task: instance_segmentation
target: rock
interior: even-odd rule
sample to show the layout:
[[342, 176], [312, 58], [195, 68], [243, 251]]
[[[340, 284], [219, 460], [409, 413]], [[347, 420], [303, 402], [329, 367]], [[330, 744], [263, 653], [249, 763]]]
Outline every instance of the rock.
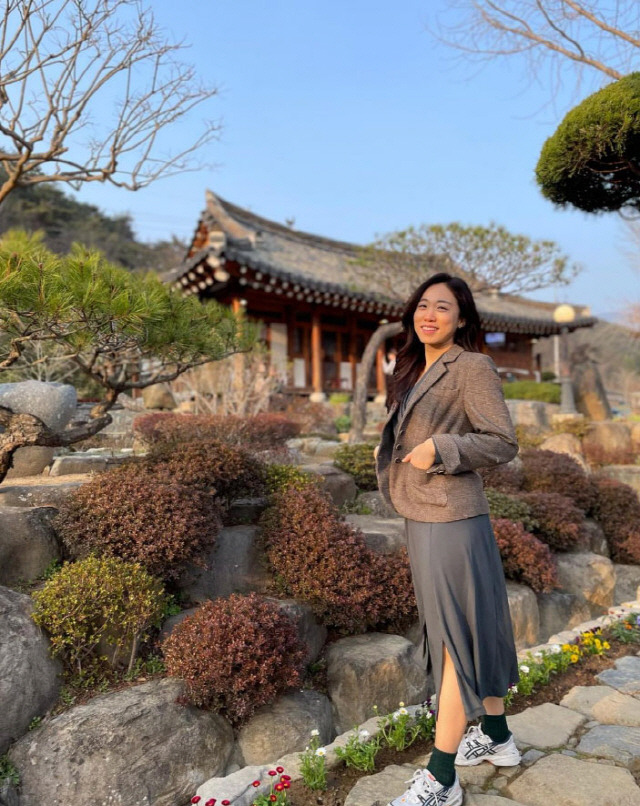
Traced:
[[299, 639], [307, 646], [308, 652], [306, 663], [310, 664], [318, 658], [327, 639], [327, 630], [325, 626], [318, 623], [310, 606], [295, 600], [288, 600], [272, 599], [297, 625]]
[[311, 739], [310, 731], [316, 729], [320, 732], [319, 741], [322, 747], [332, 741], [335, 735], [333, 724], [331, 704], [326, 696], [318, 692], [307, 690], [281, 696], [272, 703], [257, 710], [253, 717], [240, 729], [237, 738], [238, 745], [246, 764], [255, 765], [274, 763], [280, 756], [297, 751], [303, 751]]
[[539, 618], [538, 605], [535, 593], [525, 585], [517, 584], [508, 580], [506, 585], [515, 643], [517, 649], [537, 644], [539, 629]]
[[334, 706], [334, 719], [338, 731], [345, 731], [369, 718], [374, 704], [378, 706], [380, 713], [392, 713], [401, 701], [409, 705], [423, 702], [427, 695], [427, 679], [425, 670], [414, 661], [414, 644], [400, 636], [375, 633], [369, 633], [341, 639], [329, 645], [326, 651], [329, 696]]
[[193, 564], [188, 564], [179, 582], [179, 588], [188, 596], [191, 601], [201, 603], [210, 599], [228, 596], [232, 593], [266, 592], [270, 581], [270, 577], [257, 544], [259, 529], [253, 525], [240, 525], [223, 528], [219, 533], [214, 544], [205, 557], [207, 568], [203, 569]]
[[287, 447], [292, 450], [307, 456], [332, 460], [342, 443], [335, 440], [327, 440], [320, 437], [299, 437], [287, 441]]
[[541, 450], [546, 450], [569, 455], [586, 471], [590, 469], [584, 458], [581, 443], [578, 437], [569, 433], [559, 433], [552, 435], [544, 440], [539, 446]]
[[14, 587], [23, 582], [30, 582], [38, 578], [52, 562], [61, 558], [61, 549], [51, 522], [52, 518], [56, 513], [56, 509], [43, 507], [8, 507], [0, 506], [0, 585]]
[[379, 491], [368, 491], [359, 493], [357, 501], [370, 509], [371, 515], [384, 518], [394, 518], [399, 519], [400, 517], [396, 511], [387, 505]]
[[590, 763], [560, 754], [552, 754], [543, 758], [525, 770], [521, 776], [510, 782], [506, 791], [509, 796], [530, 806], [640, 806], [640, 791], [629, 771], [613, 767], [601, 770], [594, 777], [594, 769]]
[[599, 683], [614, 688], [624, 694], [628, 694], [634, 696], [640, 695], [640, 657], [628, 656], [616, 660], [614, 664], [614, 668], [607, 669], [595, 676]]
[[616, 577], [616, 582], [614, 590], [614, 603], [618, 604], [629, 601], [635, 601], [637, 598], [637, 590], [640, 585], [640, 566], [615, 563], [614, 566]]
[[522, 762], [521, 762], [524, 767], [529, 766], [537, 761], [541, 758], [545, 756], [545, 753], [541, 751], [534, 748], [531, 748], [522, 754]]
[[69, 477], [39, 477], [37, 483], [29, 483], [28, 479], [5, 481], [0, 485], [0, 507], [53, 507], [57, 509], [65, 498], [73, 491], [89, 480], [88, 476], [79, 477], [75, 476], [71, 481]]
[[360, 529], [363, 533], [367, 546], [378, 553], [385, 554], [391, 554], [397, 552], [401, 547], [406, 546], [406, 539], [404, 519], [394, 518], [390, 519], [369, 515], [359, 515], [349, 514], [344, 519], [355, 528]]
[[52, 464], [49, 476], [61, 476], [90, 473], [104, 472], [112, 465], [117, 463], [110, 460], [108, 456], [92, 455], [87, 455], [80, 453], [57, 457]]
[[590, 360], [573, 360], [571, 369], [575, 398], [575, 404], [578, 411], [593, 421], [603, 421], [611, 418], [612, 414], [602, 379], [597, 364]]
[[342, 507], [345, 503], [354, 501], [357, 495], [357, 489], [353, 477], [337, 468], [332, 464], [304, 464], [299, 469], [303, 471], [313, 473], [321, 477], [322, 481], [322, 488], [329, 493], [333, 501], [337, 507]]
[[[37, 417], [54, 431], [62, 431], [71, 420], [77, 405], [76, 389], [70, 384], [48, 383], [34, 380], [22, 381], [24, 382], [0, 384], [0, 406], [4, 406], [16, 413], [28, 413]], [[7, 474], [7, 478], [11, 478], [38, 475], [50, 464], [53, 458], [53, 448], [37, 446], [19, 449], [13, 454], [12, 467]]]
[[164, 679], [96, 697], [84, 705], [77, 706], [41, 726], [36, 733], [25, 736], [10, 750], [10, 757], [21, 774], [21, 806], [39, 806], [44, 803], [60, 806], [80, 806], [116, 803], [120, 806], [174, 806], [187, 801], [202, 782], [223, 771], [233, 747], [233, 730], [220, 715], [176, 704], [176, 698], [182, 690], [181, 681]]
[[601, 468], [601, 472], [608, 477], [624, 483], [633, 488], [640, 498], [640, 465], [632, 465], [607, 465]]
[[588, 731], [581, 739], [577, 749], [581, 753], [598, 757], [610, 759], [623, 765], [633, 772], [640, 770], [640, 728], [634, 727], [623, 727], [615, 725], [601, 725]]
[[465, 793], [465, 798], [464, 802], [465, 806], [524, 806], [521, 803], [501, 796], [490, 794], [483, 794]]
[[635, 454], [640, 454], [640, 422], [633, 422], [629, 423], [631, 442], [632, 449]]
[[509, 410], [514, 425], [522, 426], [539, 432], [543, 432], [549, 430], [549, 412], [556, 410], [559, 406], [536, 401], [511, 399], [505, 401]]
[[576, 626], [589, 618], [590, 614], [590, 608], [586, 602], [574, 594], [555, 591], [537, 594], [537, 600], [540, 624], [539, 631], [539, 640], [548, 640], [550, 636], [566, 628], [571, 628]]
[[163, 642], [184, 619], [194, 614], [198, 608], [194, 607], [183, 610], [179, 613], [169, 617], [163, 622], [160, 633], [159, 642]]
[[255, 497], [251, 498], [243, 498], [232, 501], [229, 510], [229, 521], [234, 524], [249, 524], [256, 523], [265, 509], [268, 505], [268, 499], [261, 497]]
[[155, 384], [142, 389], [142, 396], [145, 408], [151, 410], [173, 410], [176, 406], [176, 401], [171, 391], [166, 384]]
[[628, 695], [623, 694], [609, 686], [599, 685], [573, 687], [561, 700], [560, 705], [578, 712], [603, 724], [615, 724], [623, 726], [640, 727], [640, 700]]
[[585, 455], [598, 464], [607, 464], [611, 462], [625, 462], [624, 458], [616, 460], [616, 456], [624, 457], [630, 450], [631, 434], [628, 426], [622, 422], [609, 421], [600, 422], [590, 422], [583, 440], [583, 448]]
[[594, 519], [585, 519], [582, 530], [584, 550], [610, 558], [610, 552], [607, 540], [601, 527]]
[[[201, 799], [200, 803], [204, 803], [211, 798], [215, 798], [218, 805], [223, 800], [228, 800], [235, 806], [250, 806], [259, 794], [267, 794], [269, 790], [269, 766], [246, 766], [223, 777], [214, 777], [199, 786], [196, 793]], [[258, 788], [254, 788], [251, 783], [256, 780], [261, 781], [262, 785]]]
[[556, 555], [559, 582], [564, 591], [575, 594], [589, 604], [592, 615], [604, 613], [613, 603], [613, 595], [615, 584], [615, 574], [612, 562], [607, 558], [590, 552]]
[[19, 796], [17, 791], [10, 781], [6, 780], [0, 783], [0, 806], [19, 806]]
[[60, 667], [50, 658], [48, 642], [31, 618], [32, 604], [30, 597], [0, 586], [0, 703], [0, 756], [4, 754], [9, 744], [23, 735], [34, 717], [44, 715], [57, 699], [60, 686]]
[[344, 806], [384, 806], [390, 801], [403, 793], [408, 787], [414, 771], [416, 767], [408, 765], [390, 765], [377, 774], [362, 776], [348, 794], [344, 802]]
[[550, 703], [545, 703], [538, 706], [531, 707], [518, 714], [509, 716], [509, 727], [519, 745], [530, 746], [540, 749], [545, 749], [564, 746], [573, 734], [586, 720], [583, 715], [577, 713], [568, 708]]

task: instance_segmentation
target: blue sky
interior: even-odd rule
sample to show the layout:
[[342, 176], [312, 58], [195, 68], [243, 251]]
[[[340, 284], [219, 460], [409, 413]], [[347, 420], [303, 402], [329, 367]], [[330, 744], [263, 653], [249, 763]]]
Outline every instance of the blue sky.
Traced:
[[[148, 189], [134, 193], [93, 185], [78, 195], [109, 212], [131, 212], [138, 236], [151, 241], [174, 234], [188, 240], [194, 230], [207, 187], [232, 202], [279, 222], [294, 216], [296, 229], [363, 244], [380, 234], [412, 224], [458, 221], [470, 224], [500, 223], [514, 232], [557, 241], [565, 253], [585, 267], [571, 286], [537, 292], [540, 299], [588, 304], [596, 315], [610, 315], [639, 293], [640, 275], [634, 274], [624, 248], [624, 229], [617, 215], [595, 217], [556, 209], [540, 196], [532, 176], [541, 146], [574, 100], [568, 93], [549, 106], [550, 88], [523, 79], [517, 61], [492, 63], [481, 70], [456, 63], [452, 54], [426, 31], [447, 0], [331, 0], [217, 0], [153, 0], [157, 21], [175, 36], [192, 44], [186, 55], [203, 78], [221, 89], [206, 114], [221, 120], [221, 134], [202, 157], [214, 167], [157, 182]], [[203, 113], [194, 113], [171, 134], [177, 143], [191, 135]], [[602, 81], [594, 74], [594, 88]]]

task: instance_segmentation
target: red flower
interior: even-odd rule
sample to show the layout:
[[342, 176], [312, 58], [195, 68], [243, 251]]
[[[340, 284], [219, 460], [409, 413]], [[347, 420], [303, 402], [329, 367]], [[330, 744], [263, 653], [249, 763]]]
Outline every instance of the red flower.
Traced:
[[280, 780], [283, 781], [289, 781], [291, 780], [291, 776], [285, 774], [281, 776]]
[[274, 770], [269, 770], [268, 774], [271, 776], [274, 776], [278, 773]]
[[259, 787], [260, 785], [260, 781], [258, 780], [254, 780], [252, 784], [253, 787]]
[[221, 806], [230, 806], [230, 801], [228, 800], [222, 800], [221, 802]]
[[277, 766], [276, 769], [277, 773], [282, 773], [284, 772], [284, 768], [281, 766]]
[[283, 783], [284, 790], [285, 789], [289, 789], [290, 787], [290, 782], [287, 781]]
[[216, 799], [214, 798], [210, 798], [205, 804], [205, 806], [215, 806], [216, 802]]
[[272, 794], [272, 795], [269, 796], [269, 800], [272, 802], [276, 802], [277, 800], [277, 796]]
[[192, 804], [196, 804], [200, 802], [201, 798], [201, 797], [196, 795], [191, 798], [191, 802]]
[[275, 785], [274, 789], [279, 792], [284, 790], [284, 784], [280, 782]]

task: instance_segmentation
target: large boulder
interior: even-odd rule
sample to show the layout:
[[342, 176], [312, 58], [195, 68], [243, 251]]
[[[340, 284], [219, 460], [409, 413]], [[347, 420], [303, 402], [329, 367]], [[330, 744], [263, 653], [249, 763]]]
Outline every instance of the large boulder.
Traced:
[[182, 691], [181, 681], [162, 679], [97, 697], [60, 715], [26, 736], [13, 746], [9, 755], [21, 775], [21, 806], [40, 806], [45, 803], [69, 806], [85, 806], [90, 803], [116, 803], [120, 806], [171, 806], [186, 803], [197, 787], [209, 778], [223, 772], [233, 748], [233, 732], [231, 726], [218, 714], [178, 705], [176, 699]]
[[577, 436], [569, 433], [558, 433], [550, 436], [543, 441], [539, 446], [541, 450], [547, 450], [568, 455], [572, 458], [586, 471], [589, 469], [584, 457], [580, 440]]
[[362, 492], [358, 495], [357, 502], [370, 510], [370, 515], [386, 518], [401, 518], [396, 511], [387, 504], [379, 491], [368, 491]]
[[[627, 424], [622, 422], [605, 421], [603, 422], [593, 422], [588, 425], [587, 432], [583, 439], [583, 447], [586, 457], [592, 457], [597, 463], [606, 462], [611, 457], [618, 455], [623, 457], [630, 452], [631, 434]], [[617, 461], [622, 462], [627, 461], [622, 458]]]
[[591, 614], [589, 605], [585, 600], [575, 594], [553, 591], [551, 592], [537, 594], [539, 618], [539, 641], [548, 641], [551, 636], [564, 630], [571, 629], [588, 620]]
[[538, 604], [535, 593], [527, 586], [508, 581], [506, 585], [510, 612], [516, 648], [519, 649], [535, 645], [538, 641], [539, 627], [539, 619]]
[[376, 633], [370, 633], [341, 639], [329, 645], [326, 651], [328, 687], [328, 692], [334, 708], [334, 718], [338, 732], [346, 731], [372, 716], [372, 705], [377, 705], [381, 713], [389, 713], [395, 710], [401, 701], [408, 705], [423, 702], [428, 694], [426, 670], [416, 663], [413, 643], [401, 636]]
[[0, 506], [13, 507], [50, 507], [59, 508], [63, 500], [71, 493], [89, 480], [90, 476], [70, 476], [54, 477], [42, 476], [31, 479], [27, 478], [16, 481], [4, 481], [0, 486]]
[[619, 604], [630, 601], [636, 601], [638, 598], [638, 588], [640, 585], [640, 566], [636, 565], [616, 564], [614, 566], [616, 578], [614, 593], [614, 604]]
[[605, 612], [614, 604], [613, 599], [615, 584], [615, 572], [612, 561], [607, 558], [590, 552], [566, 554], [558, 554], [556, 558], [559, 582], [562, 590], [576, 595], [589, 604], [592, 615], [599, 615]]
[[608, 477], [626, 484], [633, 488], [640, 498], [640, 465], [630, 465], [607, 465], [601, 468], [601, 472]]
[[48, 641], [31, 618], [32, 606], [30, 597], [0, 586], [0, 704], [0, 755], [4, 754], [8, 746], [26, 732], [32, 719], [37, 716], [42, 716], [57, 701], [60, 685], [60, 667], [50, 658]]
[[383, 518], [372, 515], [364, 515], [348, 514], [344, 519], [354, 527], [362, 531], [368, 547], [381, 554], [392, 554], [398, 551], [401, 547], [406, 546], [406, 533], [404, 519], [394, 518]]
[[297, 625], [299, 639], [307, 648], [306, 664], [310, 664], [318, 658], [326, 641], [328, 632], [325, 626], [318, 623], [310, 606], [292, 599], [283, 600], [275, 599], [271, 600]]
[[322, 489], [328, 493], [337, 507], [341, 507], [346, 503], [356, 500], [357, 490], [355, 482], [352, 476], [338, 469], [332, 464], [306, 464], [300, 466], [300, 470], [318, 475], [321, 479], [322, 485]]
[[265, 592], [270, 582], [270, 576], [265, 566], [258, 546], [259, 530], [255, 525], [239, 525], [224, 528], [220, 531], [213, 546], [205, 557], [206, 569], [192, 564], [188, 565], [179, 583], [180, 588], [191, 601], [200, 603], [220, 597], [226, 597], [233, 593]]
[[176, 406], [176, 401], [169, 387], [165, 384], [154, 384], [143, 389], [142, 396], [145, 408], [151, 410], [173, 410]]
[[[71, 421], [77, 405], [77, 396], [75, 388], [70, 384], [50, 383], [33, 380], [23, 382], [0, 384], [0, 406], [7, 407], [15, 413], [25, 413], [35, 415], [53, 431], [62, 431]], [[51, 462], [53, 457], [53, 448], [35, 446], [20, 449], [13, 454], [12, 467], [6, 477], [21, 477], [40, 474]]]
[[515, 425], [523, 426], [532, 430], [541, 432], [549, 430], [549, 411], [557, 407], [543, 402], [526, 400], [508, 399], [506, 402], [511, 418]]
[[56, 514], [56, 509], [47, 507], [8, 507], [0, 506], [0, 585], [15, 587], [21, 583], [37, 579], [53, 561], [60, 559], [61, 551], [55, 532], [51, 524], [52, 517]]
[[603, 421], [611, 418], [612, 414], [603, 383], [597, 365], [588, 359], [573, 364], [571, 371], [574, 389], [576, 407], [579, 412], [593, 421]]
[[610, 551], [608, 543], [601, 525], [596, 521], [592, 519], [585, 519], [582, 529], [581, 542], [581, 547], [577, 550], [591, 552], [606, 557], [610, 557]]
[[272, 703], [259, 709], [254, 715], [240, 730], [237, 737], [237, 743], [245, 763], [249, 765], [257, 765], [274, 762], [281, 757], [295, 751], [303, 751], [310, 741], [312, 730], [319, 730], [319, 743], [324, 746], [335, 738], [331, 703], [326, 696], [316, 691], [306, 690], [282, 696]]

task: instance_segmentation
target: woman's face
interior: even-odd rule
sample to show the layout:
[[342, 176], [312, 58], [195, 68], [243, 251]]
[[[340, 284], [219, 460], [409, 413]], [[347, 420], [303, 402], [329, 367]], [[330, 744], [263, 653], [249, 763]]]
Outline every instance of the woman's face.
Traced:
[[440, 350], [448, 349], [454, 342], [454, 338], [457, 328], [465, 323], [460, 318], [459, 307], [455, 296], [445, 283], [438, 283], [426, 289], [419, 302], [414, 313], [414, 326], [417, 336], [425, 346]]

